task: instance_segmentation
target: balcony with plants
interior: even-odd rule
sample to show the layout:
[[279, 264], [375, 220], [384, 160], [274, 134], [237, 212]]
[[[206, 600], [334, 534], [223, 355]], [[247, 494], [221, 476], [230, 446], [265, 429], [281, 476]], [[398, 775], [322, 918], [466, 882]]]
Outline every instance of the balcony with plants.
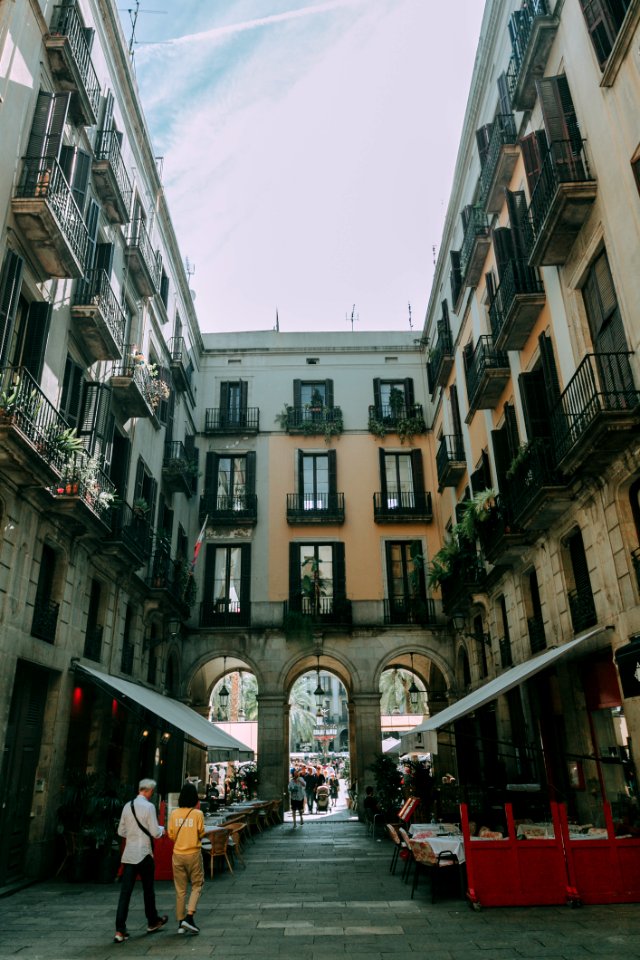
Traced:
[[325, 442], [329, 445], [333, 437], [339, 436], [344, 431], [343, 417], [341, 408], [337, 406], [327, 406], [321, 394], [316, 391], [312, 397], [310, 402], [301, 406], [293, 406], [286, 404], [284, 410], [276, 416], [276, 421], [289, 435], [324, 436]]
[[345, 510], [344, 493], [337, 492], [333, 493], [291, 493], [286, 495], [286, 516], [288, 524], [343, 524], [345, 519]]
[[438, 387], [445, 387], [449, 377], [455, 361], [454, 345], [448, 313], [443, 313], [443, 317], [436, 322], [437, 338], [434, 345], [430, 350], [427, 367], [429, 386], [432, 396]]
[[521, 350], [525, 345], [545, 303], [546, 297], [544, 286], [537, 268], [529, 266], [528, 262], [521, 259], [508, 260], [500, 275], [500, 280], [489, 309], [489, 317], [495, 348], [500, 351]]
[[427, 429], [426, 422], [424, 418], [422, 405], [418, 403], [406, 403], [405, 393], [393, 386], [389, 393], [389, 400], [387, 404], [377, 404], [369, 406], [368, 417], [368, 426], [369, 432], [379, 439], [383, 439], [387, 434], [396, 434], [402, 444], [412, 445], [414, 436], [426, 433]]
[[241, 433], [246, 434], [257, 434], [259, 430], [259, 418], [260, 412], [258, 407], [241, 407], [236, 410], [231, 410], [224, 408], [207, 408], [205, 414], [204, 434], [213, 435], [219, 434], [230, 435]]
[[169, 341], [168, 347], [170, 356], [170, 368], [173, 381], [177, 390], [182, 393], [191, 390], [192, 371], [193, 369], [184, 337], [172, 337]]
[[171, 544], [168, 538], [159, 533], [154, 538], [153, 552], [150, 560], [147, 581], [149, 587], [161, 602], [166, 602], [183, 619], [188, 619], [190, 608], [194, 605], [196, 598], [196, 582], [190, 565], [184, 557], [171, 557]]
[[216, 492], [206, 492], [200, 496], [199, 517], [200, 523], [204, 523], [207, 517], [212, 526], [254, 526], [257, 522], [257, 494], [242, 490], [229, 494], [220, 494]]
[[123, 419], [134, 417], [155, 419], [155, 413], [161, 402], [168, 399], [170, 395], [170, 386], [159, 374], [157, 364], [148, 362], [143, 353], [134, 345], [125, 345], [122, 362], [113, 364], [110, 382], [112, 393]]
[[475, 287], [481, 279], [484, 265], [491, 244], [490, 231], [487, 216], [481, 205], [477, 204], [466, 207], [462, 214], [464, 229], [463, 241], [460, 250], [460, 273], [463, 287]]
[[469, 358], [465, 363], [465, 372], [469, 405], [469, 417], [478, 409], [495, 409], [510, 379], [511, 373], [507, 354], [503, 351], [496, 349], [491, 335], [481, 335], [478, 340]]
[[140, 296], [145, 297], [151, 297], [159, 292], [162, 267], [161, 257], [159, 251], [154, 251], [147, 230], [145, 221], [140, 218], [131, 222], [128, 232], [125, 249], [125, 257], [129, 270]]
[[466, 612], [472, 602], [472, 595], [483, 590], [486, 580], [486, 571], [483, 556], [478, 550], [477, 542], [481, 539], [483, 525], [491, 521], [497, 495], [495, 490], [484, 490], [460, 505], [459, 522], [452, 527], [449, 538], [433, 557], [428, 568], [428, 583], [431, 588], [440, 588], [444, 612], [449, 616], [456, 612]]
[[162, 467], [162, 478], [164, 489], [170, 493], [183, 493], [188, 499], [193, 495], [193, 478], [198, 476], [198, 463], [190, 458], [182, 441], [171, 441], [165, 443], [164, 456]]
[[614, 453], [624, 448], [628, 443], [631, 435], [636, 434], [640, 425], [640, 392], [636, 387], [630, 361], [631, 352], [621, 351], [587, 354], [562, 393], [551, 415], [552, 436], [558, 467], [566, 474], [573, 472], [588, 464], [590, 469], [597, 465], [605, 465]]
[[129, 222], [132, 187], [122, 156], [120, 141], [120, 136], [115, 129], [98, 131], [92, 165], [92, 179], [97, 194], [102, 202], [104, 211], [110, 222], [123, 225]]
[[82, 525], [90, 531], [97, 524], [101, 534], [110, 528], [110, 512], [118, 500], [114, 484], [103, 470], [98, 460], [88, 454], [84, 448], [83, 441], [75, 436], [75, 430], [69, 430], [52, 439], [51, 443], [56, 452], [66, 457], [59, 481], [48, 487], [49, 494], [53, 497], [53, 510]]
[[54, 7], [49, 31], [44, 37], [44, 44], [48, 55], [52, 73], [62, 88], [72, 92], [71, 103], [72, 116], [77, 123], [89, 127], [94, 126], [97, 122], [100, 98], [100, 84], [92, 61], [90, 48], [87, 42], [87, 30], [82, 22], [75, 4], [67, 2]]
[[71, 312], [75, 327], [81, 337], [86, 352], [91, 361], [121, 359], [123, 353], [126, 318], [110, 282], [108, 274], [103, 270], [93, 270], [88, 276], [77, 283], [71, 308]]
[[431, 522], [433, 518], [433, 513], [431, 493], [425, 490], [409, 490], [374, 492], [374, 522], [379, 523], [412, 522], [418, 521]]
[[492, 124], [481, 170], [479, 187], [480, 201], [486, 213], [494, 215], [500, 212], [504, 199], [504, 189], [509, 185], [519, 154], [517, 130], [513, 113], [496, 114]]
[[485, 510], [486, 514], [478, 524], [478, 537], [484, 555], [488, 562], [495, 564], [499, 562], [509, 562], [519, 557], [522, 552], [522, 547], [527, 541], [524, 531], [515, 524], [510, 499], [503, 494], [488, 491], [489, 497], [486, 503]]
[[436, 463], [438, 482], [438, 489], [440, 493], [445, 487], [456, 487], [467, 471], [467, 467], [463, 439], [460, 434], [448, 434], [441, 437], [436, 455]]
[[520, 111], [530, 109], [534, 106], [536, 98], [535, 80], [543, 76], [551, 47], [559, 25], [558, 16], [550, 13], [548, 0], [525, 0], [520, 9], [512, 14], [509, 24], [509, 31], [512, 49], [512, 53], [507, 74], [511, 102], [514, 109]]
[[124, 564], [137, 570], [146, 563], [151, 555], [152, 541], [149, 520], [149, 505], [141, 499], [134, 502], [133, 506], [123, 501], [117, 500], [110, 511], [109, 524], [109, 530], [103, 541], [102, 552], [117, 558]]
[[583, 140], [576, 138], [572, 140], [554, 140], [549, 145], [543, 158], [540, 171], [531, 194], [529, 216], [533, 232], [533, 241], [529, 254], [529, 261], [532, 266], [552, 265], [563, 265], [568, 258], [576, 238], [589, 215], [597, 194], [597, 182], [591, 173]]
[[12, 211], [24, 235], [30, 242], [30, 250], [46, 277], [59, 278], [79, 278], [84, 277], [88, 243], [88, 233], [82, 216], [69, 185], [57, 160], [52, 157], [26, 157], [12, 203]]
[[515, 523], [525, 531], [545, 530], [566, 510], [571, 500], [568, 478], [561, 473], [557, 466], [555, 450], [551, 438], [540, 438], [534, 439], [521, 447], [512, 461], [506, 473], [509, 499]]

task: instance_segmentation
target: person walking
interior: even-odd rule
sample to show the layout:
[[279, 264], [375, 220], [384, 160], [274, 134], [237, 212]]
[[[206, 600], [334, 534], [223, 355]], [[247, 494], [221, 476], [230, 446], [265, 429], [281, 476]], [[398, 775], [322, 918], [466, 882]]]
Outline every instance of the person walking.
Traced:
[[304, 775], [307, 810], [307, 814], [313, 814], [313, 810], [317, 780], [313, 766], [308, 766]]
[[[178, 923], [178, 934], [192, 933], [197, 935], [200, 931], [195, 921], [195, 914], [205, 881], [201, 847], [201, 841], [205, 831], [203, 812], [198, 807], [198, 794], [194, 783], [187, 782], [183, 786], [178, 799], [178, 807], [171, 812], [167, 829], [168, 836], [174, 841], [172, 860], [172, 867], [176, 898], [176, 915]], [[187, 889], [190, 882], [191, 888], [187, 904]]]
[[116, 932], [114, 936], [114, 943], [123, 943], [131, 937], [127, 931], [127, 920], [130, 901], [136, 878], [140, 876], [143, 889], [144, 905], [147, 922], [147, 933], [155, 933], [167, 923], [168, 915], [159, 915], [156, 906], [154, 884], [154, 875], [153, 840], [161, 837], [165, 829], [158, 825], [155, 807], [150, 801], [156, 786], [156, 780], [144, 779], [139, 782], [139, 794], [124, 806], [117, 831], [119, 836], [125, 838], [125, 847], [121, 858], [122, 868], [121, 887], [116, 916]]
[[306, 788], [305, 780], [299, 774], [295, 769], [288, 785], [288, 792], [290, 796], [290, 800], [294, 829], [296, 826], [296, 814], [299, 813], [300, 817], [300, 824], [303, 825], [303, 811]]

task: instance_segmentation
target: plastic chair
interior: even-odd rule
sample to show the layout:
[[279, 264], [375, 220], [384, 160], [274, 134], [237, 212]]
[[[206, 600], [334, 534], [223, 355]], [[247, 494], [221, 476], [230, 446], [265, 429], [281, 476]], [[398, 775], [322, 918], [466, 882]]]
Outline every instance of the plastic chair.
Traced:
[[203, 847], [203, 852], [209, 853], [210, 859], [210, 874], [212, 880], [214, 876], [214, 866], [216, 857], [224, 857], [230, 872], [233, 873], [233, 868], [229, 857], [228, 848], [229, 844], [230, 830], [226, 828], [208, 832], [206, 835], [210, 843], [210, 848]]

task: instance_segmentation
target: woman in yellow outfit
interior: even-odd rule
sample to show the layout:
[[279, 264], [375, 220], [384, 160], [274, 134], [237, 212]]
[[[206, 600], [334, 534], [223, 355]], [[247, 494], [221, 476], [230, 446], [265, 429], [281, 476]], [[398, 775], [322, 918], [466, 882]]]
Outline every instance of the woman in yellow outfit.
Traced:
[[[205, 880], [201, 848], [201, 840], [205, 832], [203, 812], [198, 808], [198, 795], [195, 785], [187, 781], [183, 786], [178, 799], [178, 806], [170, 815], [167, 831], [168, 835], [174, 842], [172, 862], [174, 884], [176, 892], [176, 912], [179, 935], [188, 932], [195, 934], [200, 933], [194, 917]], [[185, 912], [188, 883], [191, 882], [191, 890]]]

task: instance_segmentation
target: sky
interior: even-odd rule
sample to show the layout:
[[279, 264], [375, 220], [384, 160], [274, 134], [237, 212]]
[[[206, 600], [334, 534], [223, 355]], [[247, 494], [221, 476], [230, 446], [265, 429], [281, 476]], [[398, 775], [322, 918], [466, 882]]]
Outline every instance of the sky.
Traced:
[[[484, 6], [481, 0], [161, 0], [142, 0], [135, 31], [134, 58], [136, 75], [156, 155], [163, 157], [162, 178], [180, 248], [194, 270], [190, 282], [202, 331], [271, 330], [278, 319], [280, 331], [409, 330], [422, 328], [453, 175]], [[123, 7], [121, 15], [126, 39], [131, 37], [131, 14]]]

